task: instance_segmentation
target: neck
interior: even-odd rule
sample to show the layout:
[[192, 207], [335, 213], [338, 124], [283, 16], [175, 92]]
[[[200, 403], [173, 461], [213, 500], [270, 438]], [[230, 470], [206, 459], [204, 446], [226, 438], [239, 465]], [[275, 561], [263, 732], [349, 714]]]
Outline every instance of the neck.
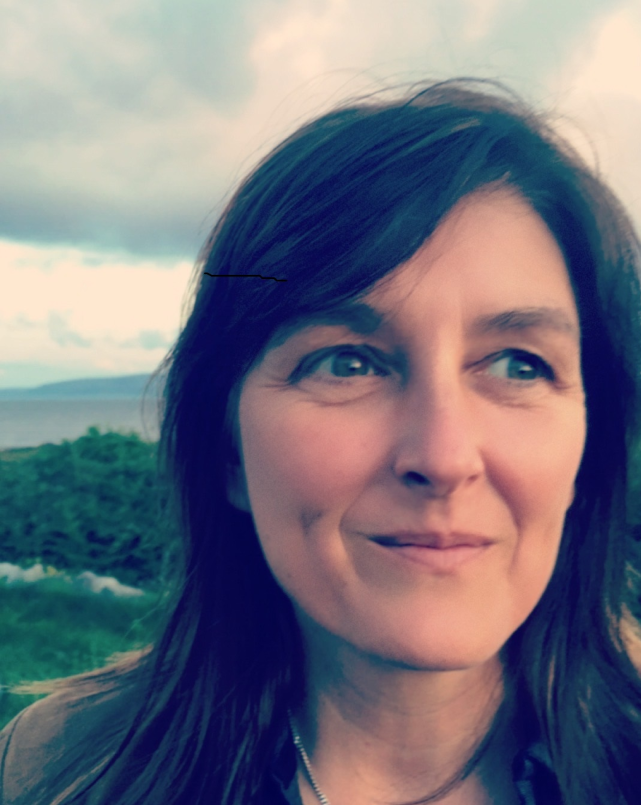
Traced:
[[[504, 696], [503, 675], [498, 657], [481, 666], [469, 669], [442, 671], [413, 669], [359, 654], [353, 648], [343, 645], [328, 646], [307, 641], [307, 697], [294, 716], [318, 783], [332, 805], [408, 801], [421, 798], [439, 788], [463, 767], [489, 729]], [[509, 786], [513, 736], [505, 729], [493, 742], [477, 771], [470, 776], [452, 798], [443, 799], [443, 803], [504, 801], [499, 795], [487, 793], [487, 778], [495, 781], [498, 787]], [[318, 800], [308, 795], [310, 803]]]

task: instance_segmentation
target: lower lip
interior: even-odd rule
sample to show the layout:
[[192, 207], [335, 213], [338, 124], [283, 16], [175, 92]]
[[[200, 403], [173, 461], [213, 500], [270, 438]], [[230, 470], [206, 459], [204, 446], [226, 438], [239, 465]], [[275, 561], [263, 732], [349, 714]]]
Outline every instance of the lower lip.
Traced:
[[434, 571], [447, 573], [458, 569], [463, 566], [484, 555], [491, 546], [491, 543], [479, 546], [460, 545], [447, 548], [436, 548], [424, 546], [412, 545], [397, 546], [393, 545], [380, 545], [383, 549], [403, 559], [420, 564]]

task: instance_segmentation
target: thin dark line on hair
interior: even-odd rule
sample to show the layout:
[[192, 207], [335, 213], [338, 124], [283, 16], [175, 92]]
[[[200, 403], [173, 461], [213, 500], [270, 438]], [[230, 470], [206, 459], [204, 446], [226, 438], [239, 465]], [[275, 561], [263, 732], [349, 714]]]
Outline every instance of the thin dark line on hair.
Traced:
[[276, 281], [281, 282], [288, 281], [285, 279], [280, 279], [273, 277], [269, 276], [267, 277], [260, 275], [237, 274], [233, 275], [225, 274], [213, 274], [209, 272], [202, 272], [208, 276], [217, 277], [258, 277], [262, 279], [270, 279]]

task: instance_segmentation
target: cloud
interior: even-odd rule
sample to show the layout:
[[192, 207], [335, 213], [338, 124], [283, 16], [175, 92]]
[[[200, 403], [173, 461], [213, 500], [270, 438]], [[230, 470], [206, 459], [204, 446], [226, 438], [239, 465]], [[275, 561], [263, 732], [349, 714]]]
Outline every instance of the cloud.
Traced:
[[202, 0], [144, 2], [140, 0], [86, 0], [82, 3], [53, 0], [36, 5], [6, 0], [0, 32], [0, 103], [4, 112], [0, 146], [0, 238], [45, 244], [64, 244], [139, 255], [192, 260], [229, 188], [253, 161], [297, 123], [342, 98], [390, 82], [465, 73], [505, 77], [519, 89], [536, 92], [565, 61], [566, 54], [600, 16], [622, 5], [614, 0], [447, 0]]
[[348, 0], [155, 0], [85, 0], [81, 3], [57, 0], [34, 4], [5, 0], [0, 38], [0, 261], [3, 289], [0, 299], [0, 385], [28, 385], [68, 378], [151, 371], [163, 357], [179, 328], [181, 303], [195, 255], [234, 183], [271, 147], [303, 121], [346, 98], [403, 81], [471, 75], [500, 77], [537, 103], [568, 112], [588, 134], [579, 144], [592, 140], [604, 172], [640, 222], [641, 218], [641, 154], [641, 14], [636, 0]]
[[582, 40], [589, 41], [595, 23], [626, 3], [626, 0], [551, 0], [539, 0], [527, 3], [522, 0], [505, 6], [485, 45], [488, 50], [510, 50], [519, 54], [518, 62], [522, 69], [526, 67], [534, 80], [545, 79], [565, 61], [566, 54]]
[[51, 311], [48, 316], [47, 329], [52, 341], [60, 347], [73, 346], [87, 348], [91, 346], [91, 341], [70, 329], [67, 322], [67, 316]]
[[142, 330], [135, 338], [126, 340], [121, 342], [121, 346], [125, 348], [139, 347], [145, 350], [153, 350], [160, 349], [165, 350], [170, 346], [170, 342], [165, 334], [158, 330]]
[[[11, 291], [0, 296], [0, 386], [32, 385], [57, 379], [152, 371], [164, 357], [179, 330], [182, 304], [192, 267], [187, 261], [160, 265], [152, 261], [135, 260], [72, 249], [30, 246], [0, 241], [0, 262], [2, 266], [3, 286]], [[43, 365], [57, 368], [53, 376], [40, 371]]]
[[215, 150], [216, 123], [203, 118], [213, 117], [223, 123], [250, 95], [255, 78], [246, 57], [252, 30], [245, 12], [254, 0], [237, 0], [213, 3], [208, 0], [188, 0], [183, 4], [160, 0], [152, 4], [138, 0], [104, 3], [100, 0], [72, 4], [56, 0], [37, 6], [10, 0], [3, 10], [3, 25], [0, 29], [0, 103], [3, 109], [3, 132], [0, 144], [0, 234], [14, 239], [94, 245], [155, 254], [192, 254], [199, 240], [198, 226], [220, 192]]
[[641, 135], [641, 10], [637, 3], [631, 2], [598, 20], [590, 37], [570, 51], [563, 69], [550, 85], [556, 96], [560, 98], [567, 117], [565, 132], [588, 160], [597, 167], [619, 195], [641, 228], [641, 155], [639, 151]]

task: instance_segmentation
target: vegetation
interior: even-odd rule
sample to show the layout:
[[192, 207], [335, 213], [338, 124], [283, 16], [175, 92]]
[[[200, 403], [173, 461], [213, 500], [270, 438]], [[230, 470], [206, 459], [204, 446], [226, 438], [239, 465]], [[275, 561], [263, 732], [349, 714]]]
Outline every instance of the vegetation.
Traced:
[[156, 468], [156, 445], [143, 442], [137, 434], [104, 433], [92, 427], [76, 441], [0, 452], [0, 562], [9, 562], [25, 568], [39, 562], [72, 575], [88, 570], [146, 590], [144, 597], [124, 599], [84, 592], [56, 576], [34, 583], [9, 585], [0, 579], [0, 645], [0, 727], [38, 696], [9, 693], [11, 687], [22, 683], [48, 680], [84, 672], [104, 665], [112, 654], [139, 648], [153, 641], [162, 591], [167, 586], [176, 544], [161, 517]]
[[161, 608], [160, 596], [148, 593], [140, 598], [123, 599], [83, 592], [56, 578], [39, 582], [9, 585], [0, 580], [0, 643], [3, 647], [0, 656], [0, 729], [18, 712], [40, 696], [11, 693], [11, 688], [27, 682], [54, 679], [88, 671], [102, 666], [116, 653], [142, 648], [154, 641]]
[[97, 428], [90, 428], [85, 435], [74, 441], [43, 445], [35, 449], [7, 450], [0, 452], [0, 560], [25, 567], [38, 562], [72, 572], [91, 570], [100, 575], [111, 575], [129, 585], [158, 588], [164, 584], [170, 567], [175, 544], [161, 522], [156, 467], [156, 445], [143, 442], [137, 434], [101, 433]]

